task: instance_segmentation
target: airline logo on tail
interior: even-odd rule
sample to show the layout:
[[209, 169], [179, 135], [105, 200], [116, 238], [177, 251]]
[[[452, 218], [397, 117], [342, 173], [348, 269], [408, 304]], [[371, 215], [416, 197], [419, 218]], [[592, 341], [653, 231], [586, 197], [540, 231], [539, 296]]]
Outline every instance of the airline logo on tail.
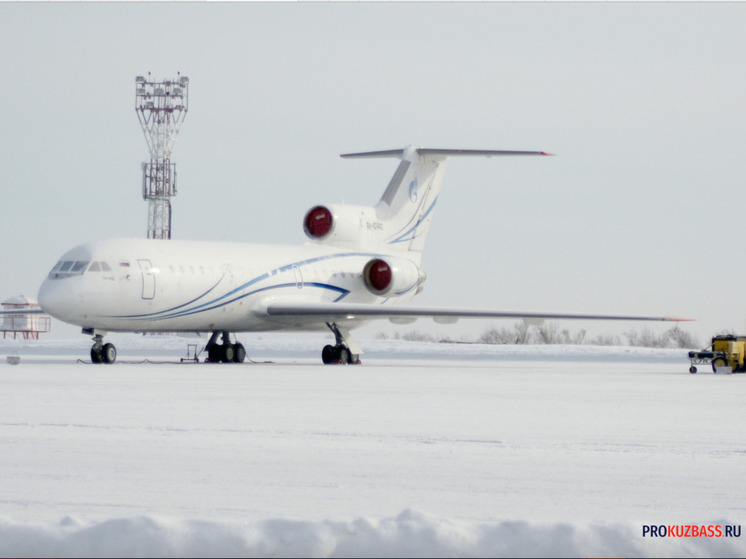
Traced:
[[417, 200], [417, 182], [415, 178], [410, 184], [409, 188], [410, 198], [411, 202], [416, 202]]

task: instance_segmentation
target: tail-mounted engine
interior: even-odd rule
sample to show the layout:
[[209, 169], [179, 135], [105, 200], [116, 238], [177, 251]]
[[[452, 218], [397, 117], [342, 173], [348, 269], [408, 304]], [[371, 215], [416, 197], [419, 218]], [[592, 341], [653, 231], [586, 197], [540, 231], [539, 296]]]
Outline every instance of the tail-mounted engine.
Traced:
[[312, 239], [317, 240], [323, 239], [333, 230], [335, 223], [334, 217], [329, 209], [324, 206], [315, 206], [308, 211], [304, 218], [304, 230], [307, 236]]
[[425, 275], [414, 262], [407, 259], [390, 257], [372, 259], [364, 266], [362, 275], [363, 283], [370, 292], [376, 295], [392, 297], [404, 295], [415, 289], [420, 292], [425, 279]]
[[320, 206], [312, 207], [306, 214], [303, 223], [305, 233], [311, 240], [322, 243], [344, 248], [359, 248], [380, 241], [384, 233], [384, 226], [382, 221], [377, 218], [375, 208], [367, 206], [337, 205]]

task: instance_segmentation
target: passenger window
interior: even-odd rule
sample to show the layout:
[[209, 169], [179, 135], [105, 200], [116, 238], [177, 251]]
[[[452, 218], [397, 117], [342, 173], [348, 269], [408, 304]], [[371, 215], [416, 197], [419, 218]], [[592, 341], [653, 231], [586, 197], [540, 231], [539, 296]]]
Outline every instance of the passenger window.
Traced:
[[93, 262], [88, 270], [88, 272], [99, 272], [101, 271], [101, 267], [99, 262], [95, 261], [96, 262]]

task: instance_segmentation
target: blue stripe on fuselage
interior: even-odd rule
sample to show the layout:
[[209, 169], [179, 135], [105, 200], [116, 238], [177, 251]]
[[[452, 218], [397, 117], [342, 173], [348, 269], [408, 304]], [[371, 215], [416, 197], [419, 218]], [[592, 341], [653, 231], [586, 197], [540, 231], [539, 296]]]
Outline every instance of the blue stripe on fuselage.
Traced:
[[[212, 291], [224, 279], [225, 275], [211, 288], [200, 296], [180, 305], [152, 313], [128, 315], [111, 315], [106, 318], [138, 319], [136, 320], [150, 319], [157, 320], [189, 315], [218, 308], [248, 296], [265, 290], [294, 284], [284, 284], [262, 288], [232, 299], [218, 305], [218, 302], [230, 297], [251, 286], [284, 272], [291, 270], [295, 267], [299, 268], [325, 260], [354, 257], [382, 257], [386, 256], [378, 253], [344, 253], [326, 255], [295, 262], [281, 266], [254, 278], [234, 289], [218, 297], [191, 308], [184, 308], [199, 300]], [[314, 286], [339, 292], [343, 294], [333, 302], [341, 301], [350, 291], [330, 284], [323, 284], [319, 283]], [[171, 312], [179, 309], [184, 309], [177, 312]]]

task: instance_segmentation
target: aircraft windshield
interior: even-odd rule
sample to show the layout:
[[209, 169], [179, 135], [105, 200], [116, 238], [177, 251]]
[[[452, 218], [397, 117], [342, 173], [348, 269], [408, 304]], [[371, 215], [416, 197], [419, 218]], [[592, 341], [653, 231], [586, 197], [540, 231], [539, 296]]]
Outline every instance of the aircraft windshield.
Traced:
[[57, 263], [50, 272], [48, 277], [51, 279], [61, 279], [74, 276], [82, 275], [86, 270], [90, 262], [91, 261], [76, 261], [64, 260]]
[[87, 272], [111, 272], [112, 270], [110, 266], [106, 262], [100, 261], [94, 261], [88, 269]]

